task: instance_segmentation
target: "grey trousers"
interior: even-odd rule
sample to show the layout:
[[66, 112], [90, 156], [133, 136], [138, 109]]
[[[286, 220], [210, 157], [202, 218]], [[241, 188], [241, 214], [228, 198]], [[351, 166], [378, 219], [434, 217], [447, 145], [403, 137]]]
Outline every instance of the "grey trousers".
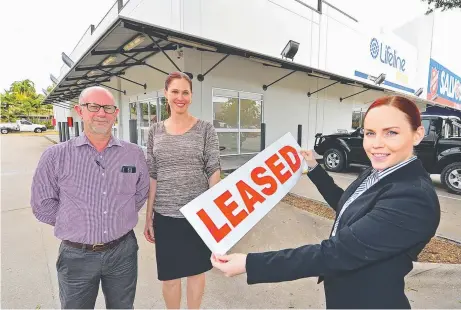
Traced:
[[106, 304], [106, 308], [111, 309], [133, 309], [137, 280], [137, 268], [138, 246], [134, 232], [128, 236], [115, 247], [106, 251], [96, 252], [88, 250], [78, 249], [61, 243], [59, 250], [59, 255], [56, 264], [58, 277], [61, 306], [64, 309], [94, 309], [96, 300], [98, 294], [100, 281]]

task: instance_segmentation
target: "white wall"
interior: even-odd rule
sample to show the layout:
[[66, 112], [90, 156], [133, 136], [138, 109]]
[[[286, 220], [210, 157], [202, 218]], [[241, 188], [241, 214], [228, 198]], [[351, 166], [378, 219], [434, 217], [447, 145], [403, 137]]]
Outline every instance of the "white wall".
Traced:
[[461, 76], [461, 67], [460, 56], [461, 43], [459, 39], [459, 32], [461, 28], [461, 10], [452, 10], [454, 11], [436, 12], [434, 18], [435, 18], [434, 25], [432, 50], [431, 57], [459, 76]]
[[[255, 52], [281, 58], [280, 53], [290, 39], [300, 43], [300, 47], [294, 59], [296, 63], [321, 69], [356, 79], [362, 79], [355, 74], [356, 70], [375, 77], [382, 73], [386, 73], [388, 81], [413, 90], [421, 87], [417, 77], [418, 53], [416, 48], [392, 33], [380, 33], [368, 25], [358, 23], [326, 4], [323, 7], [323, 15], [293, 0], [186, 0], [161, 0], [157, 1], [137, 0], [128, 3], [122, 14], [128, 17], [163, 27], [169, 28]], [[390, 45], [392, 56], [395, 49], [397, 56], [405, 60], [405, 68], [401, 71], [380, 61], [380, 57], [374, 58], [370, 56], [370, 42], [374, 38], [385, 48]], [[390, 89], [405, 91], [393, 85], [382, 85]], [[162, 12], [161, 17], [157, 12]]]
[[413, 45], [418, 51], [418, 56], [415, 80], [415, 89], [423, 88], [423, 93], [419, 96], [422, 98], [427, 98], [427, 83], [429, 71], [429, 63], [431, 56], [431, 51], [433, 32], [434, 15], [434, 14], [421, 16], [394, 30], [395, 33], [407, 42]]
[[[459, 30], [461, 26], [461, 10], [454, 10], [443, 12], [437, 11], [427, 16], [422, 16], [407, 23], [395, 30], [396, 33], [409, 42], [417, 47], [419, 53], [417, 74], [418, 84], [421, 84], [424, 90], [422, 97], [433, 100], [433, 95], [427, 96], [430, 77], [429, 75], [430, 63], [431, 58], [456, 75], [461, 77], [461, 64], [459, 61], [459, 49], [461, 45], [457, 39]], [[440, 104], [454, 107], [454, 103], [457, 97], [450, 92], [450, 96], [443, 98], [440, 96], [434, 100]], [[444, 85], [440, 75], [438, 85], [439, 91]], [[457, 108], [461, 108], [460, 104]]]
[[120, 13], [121, 16], [125, 16], [134, 19], [147, 23], [151, 23], [161, 27], [177, 30], [182, 30], [183, 10], [183, 6], [185, 5], [182, 0], [130, 0]]
[[[291, 132], [296, 137], [298, 124], [303, 125], [303, 147], [312, 148], [316, 132], [331, 133], [339, 129], [351, 129], [352, 116], [352, 109], [364, 107], [382, 93], [368, 92], [346, 100], [340, 103], [339, 98], [358, 92], [361, 88], [342, 85], [336, 85], [326, 90], [321, 91], [309, 98], [307, 92], [316, 90], [333, 82], [310, 77], [303, 73], [294, 73], [283, 80], [269, 87], [267, 91], [262, 90], [262, 85], [271, 83], [289, 72], [282, 69], [265, 67], [260, 64], [238, 57], [230, 56], [206, 76], [203, 83], [193, 79], [193, 102], [191, 106], [191, 113], [205, 120], [212, 121], [212, 88], [221, 88], [262, 94], [264, 98], [263, 117], [267, 127], [267, 144], [272, 143], [287, 132]], [[187, 49], [185, 53], [185, 70], [196, 74], [205, 72], [217, 62], [223, 56], [205, 52], [199, 52]]]

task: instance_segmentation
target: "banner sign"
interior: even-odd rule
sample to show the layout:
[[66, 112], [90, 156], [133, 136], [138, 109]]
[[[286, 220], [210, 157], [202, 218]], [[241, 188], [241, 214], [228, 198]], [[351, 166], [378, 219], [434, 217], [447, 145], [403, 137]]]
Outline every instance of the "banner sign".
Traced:
[[213, 253], [224, 254], [231, 248], [253, 227], [285, 196], [298, 181], [302, 173], [302, 158], [299, 152], [300, 148], [292, 134], [287, 133], [238, 169], [204, 193], [180, 209], [182, 213]]
[[430, 58], [430, 63], [427, 94], [427, 99], [434, 101], [443, 105], [461, 110], [461, 78], [434, 60]]

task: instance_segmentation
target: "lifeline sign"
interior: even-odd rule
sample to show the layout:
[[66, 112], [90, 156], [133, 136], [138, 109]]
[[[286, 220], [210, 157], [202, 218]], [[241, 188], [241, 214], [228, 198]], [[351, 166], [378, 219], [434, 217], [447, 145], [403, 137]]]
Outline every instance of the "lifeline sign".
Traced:
[[302, 173], [302, 159], [299, 153], [300, 148], [291, 133], [287, 133], [223, 180], [184, 206], [180, 210], [212, 252], [218, 254], [224, 254], [231, 248], [280, 201], [298, 181]]

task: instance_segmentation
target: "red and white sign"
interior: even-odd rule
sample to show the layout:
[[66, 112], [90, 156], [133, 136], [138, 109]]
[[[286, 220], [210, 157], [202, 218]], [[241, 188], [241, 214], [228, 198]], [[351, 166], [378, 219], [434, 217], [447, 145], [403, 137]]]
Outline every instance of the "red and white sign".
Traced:
[[298, 181], [302, 173], [302, 158], [299, 152], [300, 148], [291, 133], [287, 133], [223, 180], [179, 210], [191, 224], [205, 243], [213, 253], [224, 254], [231, 248], [280, 201]]

